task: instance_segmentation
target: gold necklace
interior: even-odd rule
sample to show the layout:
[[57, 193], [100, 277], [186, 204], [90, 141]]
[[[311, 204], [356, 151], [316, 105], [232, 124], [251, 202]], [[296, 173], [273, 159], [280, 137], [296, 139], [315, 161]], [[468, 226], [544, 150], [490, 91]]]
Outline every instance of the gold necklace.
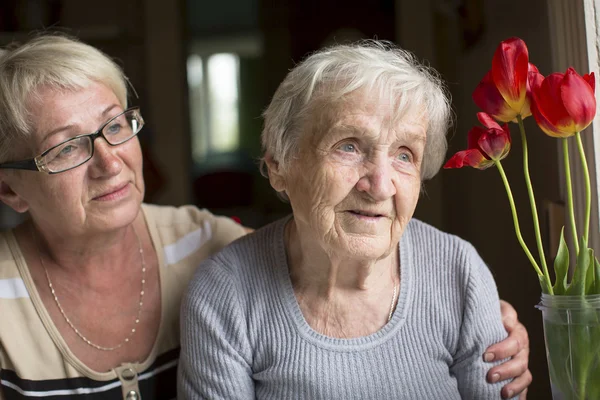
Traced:
[[[142, 272], [141, 288], [139, 300], [139, 305], [133, 328], [125, 339], [117, 345], [112, 347], [106, 347], [95, 344], [85, 337], [74, 325], [69, 319], [61, 305], [57, 296], [41, 254], [38, 246], [38, 252], [41, 264], [45, 272], [48, 284], [55, 302], [66, 322], [77, 335], [81, 339], [90, 346], [98, 350], [105, 351], [112, 351], [120, 348], [130, 341], [131, 337], [135, 334], [137, 325], [139, 324], [140, 320], [143, 303], [145, 283], [145, 278], [146, 266], [141, 241], [134, 226], [132, 225], [133, 230], [138, 242], [140, 258], [141, 258]], [[37, 243], [34, 236], [34, 243], [37, 247]]]
[[394, 286], [392, 300], [388, 317], [388, 323], [391, 319], [393, 314], [395, 302], [396, 302], [396, 298], [398, 286], [396, 283]]

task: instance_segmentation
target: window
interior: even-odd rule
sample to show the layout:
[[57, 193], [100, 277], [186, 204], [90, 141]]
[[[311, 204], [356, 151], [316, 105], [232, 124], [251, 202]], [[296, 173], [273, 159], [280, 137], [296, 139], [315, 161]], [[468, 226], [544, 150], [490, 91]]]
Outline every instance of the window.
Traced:
[[[553, 50], [553, 66], [556, 71], [565, 71], [567, 67], [572, 66], [581, 74], [593, 71], [597, 73], [600, 68], [600, 54], [598, 50], [600, 46], [600, 14], [597, 2], [585, 0], [577, 0], [566, 3], [560, 0], [547, 0], [550, 20], [550, 42]], [[582, 134], [582, 139], [590, 169], [596, 169], [596, 180], [591, 180], [592, 204], [590, 227], [589, 248], [600, 249], [600, 145], [600, 115], [597, 114], [594, 123], [587, 130], [588, 134]], [[571, 170], [575, 210], [585, 210], [585, 200], [583, 195], [585, 187], [583, 170], [580, 163], [571, 161]], [[578, 151], [575, 146], [569, 146], [570, 160], [579, 160]], [[583, 226], [584, 220], [584, 212], [576, 212], [577, 226]], [[560, 183], [565, 182], [564, 174], [564, 168], [560, 168]], [[561, 198], [566, 199], [564, 184], [561, 188]], [[562, 152], [559, 145], [558, 149], [559, 159], [562, 163]], [[564, 229], [569, 232], [569, 225]]]
[[202, 57], [198, 54], [190, 55], [187, 62], [190, 112], [192, 135], [192, 155], [195, 162], [202, 162], [209, 154], [233, 152], [238, 148], [240, 131], [239, 122], [239, 56], [233, 53], [217, 53]]

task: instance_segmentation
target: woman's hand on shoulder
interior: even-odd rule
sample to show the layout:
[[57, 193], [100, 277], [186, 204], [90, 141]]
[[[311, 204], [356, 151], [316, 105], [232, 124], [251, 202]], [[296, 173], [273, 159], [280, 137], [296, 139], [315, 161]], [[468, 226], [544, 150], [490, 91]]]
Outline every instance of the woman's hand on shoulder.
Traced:
[[504, 326], [509, 335], [506, 339], [487, 348], [484, 354], [484, 361], [491, 362], [499, 360], [508, 359], [509, 360], [490, 369], [487, 375], [488, 382], [494, 382], [512, 379], [515, 379], [503, 387], [502, 392], [503, 398], [511, 398], [519, 394], [519, 400], [526, 399], [527, 388], [532, 383], [532, 375], [528, 368], [529, 356], [529, 339], [527, 331], [525, 327], [518, 319], [516, 311], [511, 304], [501, 299], [501, 313]]

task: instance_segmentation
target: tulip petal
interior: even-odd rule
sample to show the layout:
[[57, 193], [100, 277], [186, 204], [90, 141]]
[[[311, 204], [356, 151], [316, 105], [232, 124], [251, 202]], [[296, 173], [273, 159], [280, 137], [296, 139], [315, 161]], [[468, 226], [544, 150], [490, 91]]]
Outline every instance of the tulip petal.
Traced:
[[475, 126], [468, 132], [467, 149], [479, 149], [479, 141], [480, 137], [486, 133], [486, 129], [483, 128], [478, 126]]
[[506, 132], [500, 129], [490, 129], [479, 138], [478, 144], [483, 154], [487, 156], [489, 159], [497, 161], [507, 157], [511, 147], [510, 137], [506, 133]]
[[528, 74], [526, 96], [526, 100], [521, 111], [521, 115], [522, 119], [524, 119], [532, 114], [531, 109], [531, 103], [533, 100], [533, 96], [532, 94], [533, 90], [533, 86], [541, 84], [544, 78], [539, 72], [538, 68], [533, 64], [529, 62], [528, 69]]
[[[564, 77], [563, 73], [554, 73], [547, 76], [543, 81], [537, 90], [534, 91], [534, 99], [538, 111], [546, 122], [545, 127], [548, 129], [552, 128], [558, 136], [563, 138], [566, 133], [574, 134], [574, 125], [571, 117], [564, 106], [561, 96], [561, 92], [560, 88]], [[547, 131], [540, 125], [545, 132]]]
[[524, 104], [526, 99], [526, 90], [529, 62], [528, 50], [524, 41], [518, 38], [511, 38], [501, 43], [496, 50], [492, 62], [492, 79], [499, 92], [511, 109], [517, 113], [521, 113]]
[[494, 164], [494, 162], [485, 158], [483, 154], [479, 150], [475, 149], [470, 149], [461, 151], [452, 156], [444, 166], [444, 169], [457, 168], [461, 168], [465, 166], [470, 166], [479, 169], [484, 169], [488, 168]]
[[539, 90], [540, 87], [545, 78], [537, 69], [534, 65], [535, 70], [531, 70], [528, 74], [528, 81], [529, 91], [530, 91], [532, 95], [535, 90]]
[[539, 73], [539, 69], [533, 63], [529, 63], [528, 66], [528, 74], [535, 73]]
[[481, 124], [490, 129], [502, 129], [498, 123], [488, 114], [483, 112], [479, 112], [478, 114], [477, 112], [477, 117]]
[[573, 68], [569, 68], [565, 74], [564, 78], [560, 87], [560, 91], [562, 102], [566, 110], [571, 117], [575, 126], [575, 130], [579, 132], [586, 128], [594, 119], [596, 112], [596, 100], [594, 95], [594, 91], [588, 82], [578, 74]]
[[585, 74], [583, 77], [583, 78], [590, 86], [595, 93], [595, 77], [594, 72], [589, 73], [591, 74]]
[[507, 123], [505, 123], [501, 128], [504, 133], [506, 136], [509, 143], [509, 144], [512, 143], [511, 134], [510, 136], [510, 131], [509, 127]]
[[531, 105], [531, 110], [535, 120], [540, 129], [549, 136], [559, 138], [566, 138], [574, 135], [574, 133], [560, 131], [540, 112], [536, 104], [534, 95], [534, 101]]
[[504, 122], [508, 122], [514, 120], [518, 113], [512, 109], [504, 99], [496, 87], [492, 79], [492, 73], [490, 70], [477, 86], [473, 92], [472, 97], [475, 103], [480, 109], [494, 117], [497, 120]]

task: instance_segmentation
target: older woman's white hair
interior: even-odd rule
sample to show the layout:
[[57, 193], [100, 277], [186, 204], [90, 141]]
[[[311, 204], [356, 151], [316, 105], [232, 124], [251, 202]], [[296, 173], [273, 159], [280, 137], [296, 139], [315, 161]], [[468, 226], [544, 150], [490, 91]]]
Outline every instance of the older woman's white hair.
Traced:
[[314, 53], [298, 65], [289, 73], [276, 92], [269, 106], [263, 114], [265, 122], [262, 137], [263, 152], [285, 170], [297, 150], [300, 137], [304, 133], [305, 124], [323, 104], [333, 103], [356, 91], [365, 90], [371, 95], [377, 94], [382, 102], [387, 102], [395, 106], [395, 119], [417, 109], [424, 112], [428, 122], [426, 144], [421, 171], [421, 179], [429, 179], [436, 175], [442, 164], [447, 150], [446, 133], [451, 123], [451, 112], [449, 95], [436, 71], [418, 62], [414, 55], [387, 42], [369, 40], [347, 45], [337, 45]]
[[40, 36], [21, 46], [7, 49], [0, 53], [0, 162], [5, 161], [17, 142], [25, 142], [32, 131], [30, 114], [37, 98], [37, 91], [43, 87], [69, 91], [85, 88], [94, 82], [103, 84], [114, 92], [124, 109], [127, 105], [127, 79], [118, 65], [96, 48], [64, 35], [53, 34]]

